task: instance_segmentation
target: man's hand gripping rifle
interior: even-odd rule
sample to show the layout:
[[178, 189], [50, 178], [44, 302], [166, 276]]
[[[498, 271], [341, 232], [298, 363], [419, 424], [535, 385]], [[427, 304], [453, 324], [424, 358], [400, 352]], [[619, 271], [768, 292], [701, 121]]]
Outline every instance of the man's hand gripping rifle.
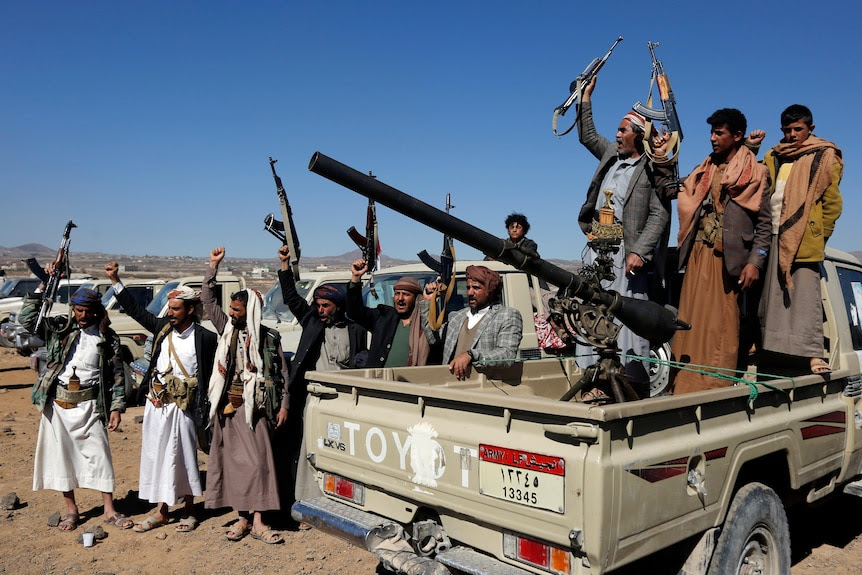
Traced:
[[580, 102], [585, 89], [602, 68], [614, 49], [618, 43], [624, 39], [620, 35], [607, 52], [602, 58], [596, 58], [592, 60], [584, 70], [570, 85], [570, 94], [564, 103], [555, 109], [552, 121], [552, 126], [553, 132], [556, 136], [561, 137], [567, 134], [574, 128], [580, 115], [579, 104], [576, 108], [576, 116], [571, 126], [562, 133], [558, 133], [557, 126], [559, 117], [565, 115], [567, 111], [573, 104]]
[[68, 262], [71, 229], [77, 227], [71, 219], [66, 224], [56, 258], [49, 268], [50, 273], [46, 274], [37, 264], [34, 257], [27, 262], [32, 271], [39, 270], [36, 274], [45, 284], [45, 288], [42, 294], [41, 304], [34, 331], [37, 335], [43, 323], [49, 314], [57, 294], [63, 272], [68, 276], [69, 267]]
[[278, 221], [272, 213], [266, 216], [264, 221], [266, 230], [282, 241], [284, 245], [288, 247], [290, 255], [290, 265], [295, 282], [300, 279], [299, 266], [299, 260], [301, 253], [301, 249], [293, 220], [292, 213], [281, 178], [277, 175], [275, 167], [276, 160], [269, 156], [269, 161], [276, 186], [283, 220]]
[[[444, 233], [443, 238], [443, 245], [439, 262], [425, 250], [417, 254], [422, 263], [438, 274], [437, 289], [433, 294], [429, 312], [429, 324], [432, 329], [436, 330], [441, 327], [445, 319], [445, 307], [456, 290], [455, 279], [455, 258], [454, 243], [451, 236]], [[451, 194], [447, 193], [445, 210], [448, 215], [451, 209], [455, 207], [451, 202]]]
[[[374, 287], [374, 283], [373, 274], [378, 265], [378, 256], [380, 252], [380, 248], [378, 230], [378, 225], [375, 202], [369, 198], [366, 216], [366, 234], [363, 236], [353, 225], [346, 231], [350, 238], [360, 249], [362, 254], [362, 258], [366, 260], [368, 269], [370, 276], [370, 287], [372, 295], [376, 297], [376, 291]], [[369, 172], [368, 176], [374, 178], [373, 174]]]
[[[644, 141], [645, 152], [650, 159], [657, 163], [667, 163], [673, 161], [679, 153], [680, 144], [683, 139], [683, 133], [676, 108], [676, 101], [667, 75], [664, 70], [662, 63], [655, 56], [654, 49], [659, 46], [659, 42], [647, 42], [652, 61], [652, 69], [649, 94], [646, 106], [639, 101], [634, 104], [633, 110], [651, 121], [657, 121], [661, 123], [669, 134], [665, 157], [656, 157], [650, 145], [652, 123], [648, 121]], [[655, 83], [658, 87], [662, 108], [658, 110], [652, 108], [652, 90]]]

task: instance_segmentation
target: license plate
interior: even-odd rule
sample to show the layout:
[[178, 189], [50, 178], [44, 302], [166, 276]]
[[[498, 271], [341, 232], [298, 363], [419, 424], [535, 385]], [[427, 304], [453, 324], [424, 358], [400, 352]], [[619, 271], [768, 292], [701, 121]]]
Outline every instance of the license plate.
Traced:
[[502, 447], [479, 444], [479, 484], [480, 494], [533, 507], [560, 513], [565, 511], [564, 501], [565, 485], [565, 462], [562, 458]]

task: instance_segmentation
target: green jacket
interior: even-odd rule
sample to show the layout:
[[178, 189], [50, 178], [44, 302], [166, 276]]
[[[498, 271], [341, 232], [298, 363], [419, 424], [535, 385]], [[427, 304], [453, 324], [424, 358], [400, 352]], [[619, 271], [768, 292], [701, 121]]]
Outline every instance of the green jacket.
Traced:
[[[66, 358], [80, 334], [80, 328], [73, 320], [66, 325], [66, 317], [49, 317], [43, 323], [37, 335], [46, 342], [47, 354], [47, 369], [37, 380], [31, 392], [31, 400], [42, 413], [47, 402], [54, 399], [58, 375], [62, 372]], [[119, 339], [114, 331], [108, 328], [101, 335], [99, 346], [101, 365], [97, 396], [98, 411], [103, 422], [107, 423], [107, 414], [104, 406], [109, 405], [109, 411], [124, 412], [126, 407], [125, 394], [125, 373]], [[41, 298], [28, 296], [25, 300], [18, 320], [24, 328], [32, 332], [34, 330]]]
[[[831, 183], [821, 198], [812, 205], [809, 215], [809, 220], [794, 262], [801, 263], [823, 262], [825, 255], [825, 247], [826, 241], [833, 233], [836, 221], [841, 214], [843, 201], [840, 193], [839, 186], [842, 176], [842, 165], [837, 162], [831, 166], [832, 174]], [[769, 194], [772, 195], [775, 191], [778, 170], [780, 165], [772, 150], [765, 154], [763, 162], [768, 170], [768, 176]]]

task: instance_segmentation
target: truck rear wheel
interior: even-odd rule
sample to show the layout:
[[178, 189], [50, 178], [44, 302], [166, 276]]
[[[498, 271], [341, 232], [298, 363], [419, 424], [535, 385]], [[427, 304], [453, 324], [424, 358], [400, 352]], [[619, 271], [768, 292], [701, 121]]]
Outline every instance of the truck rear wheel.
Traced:
[[727, 515], [707, 575], [780, 575], [790, 573], [790, 538], [786, 514], [780, 498], [772, 489], [760, 483], [749, 483], [741, 488], [735, 495]]

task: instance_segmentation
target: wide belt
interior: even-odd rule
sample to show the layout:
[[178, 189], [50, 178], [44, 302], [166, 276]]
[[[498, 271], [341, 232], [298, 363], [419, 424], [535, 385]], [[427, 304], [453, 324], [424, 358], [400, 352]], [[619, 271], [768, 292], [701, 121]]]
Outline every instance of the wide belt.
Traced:
[[55, 404], [64, 409], [70, 409], [76, 407], [79, 403], [97, 398], [97, 387], [93, 386], [78, 390], [70, 390], [58, 384], [55, 391]]

